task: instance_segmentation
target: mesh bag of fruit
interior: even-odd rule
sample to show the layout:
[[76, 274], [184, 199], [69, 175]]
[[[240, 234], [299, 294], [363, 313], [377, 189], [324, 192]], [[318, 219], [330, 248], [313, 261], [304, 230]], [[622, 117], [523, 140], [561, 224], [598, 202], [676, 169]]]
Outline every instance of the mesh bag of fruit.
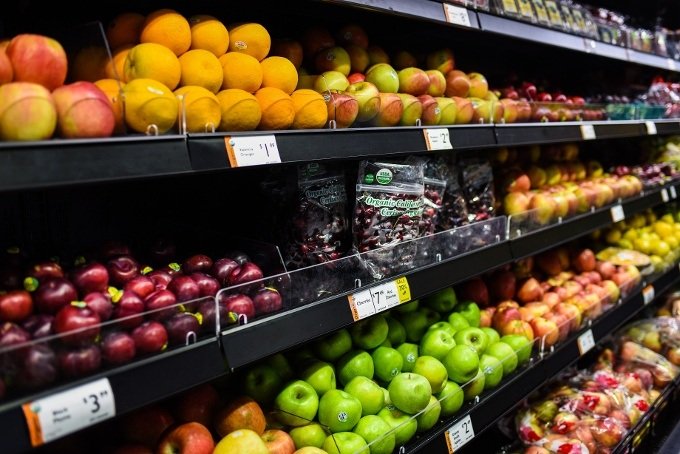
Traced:
[[468, 222], [475, 222], [485, 220], [494, 216], [495, 205], [494, 184], [492, 167], [488, 160], [474, 158], [461, 161], [462, 170], [461, 175], [468, 212]]
[[373, 277], [380, 278], [400, 272], [412, 266], [417, 252], [417, 244], [414, 240], [421, 235], [420, 223], [422, 219], [424, 204], [424, 178], [422, 162], [401, 163], [364, 161], [360, 164], [356, 190], [356, 201], [353, 222], [353, 231], [355, 247], [364, 259], [364, 263]]

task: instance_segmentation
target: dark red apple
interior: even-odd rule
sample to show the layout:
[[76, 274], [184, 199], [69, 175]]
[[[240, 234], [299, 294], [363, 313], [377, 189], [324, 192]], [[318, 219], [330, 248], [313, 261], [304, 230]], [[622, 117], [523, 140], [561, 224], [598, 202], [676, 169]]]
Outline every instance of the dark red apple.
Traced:
[[57, 362], [57, 357], [53, 350], [48, 346], [43, 343], [38, 343], [27, 348], [23, 351], [21, 363], [15, 383], [19, 386], [30, 389], [41, 388], [55, 381], [58, 375]]
[[30, 341], [30, 334], [17, 324], [10, 322], [4, 322], [0, 327], [0, 348], [3, 348], [18, 345]]
[[95, 262], [76, 269], [71, 274], [71, 280], [80, 293], [80, 295], [85, 295], [94, 292], [107, 292], [109, 281], [109, 275], [105, 266]]
[[64, 278], [64, 273], [62, 267], [58, 263], [51, 261], [47, 261], [45, 262], [41, 262], [33, 265], [29, 271], [29, 276], [38, 279], [39, 283], [53, 278]]
[[210, 271], [213, 265], [213, 261], [208, 255], [199, 254], [191, 257], [187, 259], [184, 263], [182, 267], [182, 271], [187, 274], [190, 274], [198, 272], [206, 273]]
[[54, 334], [53, 327], [54, 316], [43, 314], [34, 314], [29, 317], [22, 323], [22, 327], [29, 332], [32, 338], [36, 339], [48, 336]]
[[242, 266], [246, 263], [251, 261], [250, 257], [248, 255], [241, 251], [236, 250], [234, 251], [230, 251], [225, 254], [225, 256], [230, 258], [237, 262], [240, 265], [238, 266]]
[[144, 312], [145, 308], [144, 302], [134, 293], [126, 291], [122, 291], [119, 295], [115, 296], [112, 300], [114, 304], [114, 309], [113, 318], [117, 320], [122, 319], [116, 325], [126, 329], [131, 329], [136, 327], [142, 323], [143, 319], [141, 315]]
[[61, 351], [58, 354], [58, 360], [59, 368], [62, 374], [67, 377], [79, 377], [91, 374], [99, 369], [101, 365], [101, 354], [98, 345], [90, 345]]
[[104, 360], [107, 364], [118, 365], [128, 363], [134, 358], [136, 353], [135, 342], [130, 334], [123, 332], [110, 332], [104, 336], [101, 346], [101, 353]]
[[23, 290], [13, 290], [0, 296], [0, 321], [6, 321], [21, 322], [31, 315], [33, 308], [33, 301], [30, 293]]
[[234, 260], [230, 258], [223, 258], [214, 262], [211, 272], [212, 276], [216, 278], [221, 285], [225, 287], [229, 285], [229, 277], [232, 272], [233, 271], [240, 268], [240, 265]]
[[39, 312], [50, 314], [55, 314], [63, 307], [78, 299], [78, 295], [75, 287], [67, 280], [63, 278], [53, 278], [41, 283], [38, 288], [33, 294], [33, 298]]
[[157, 289], [155, 282], [148, 276], [141, 275], [136, 277], [135, 277], [126, 283], [124, 288], [126, 291], [130, 291], [134, 293], [141, 298], [144, 299], [147, 297]]
[[102, 322], [110, 319], [113, 313], [114, 306], [113, 306], [110, 295], [108, 293], [94, 292], [86, 295], [83, 300], [87, 306], [89, 308], [97, 314]]
[[[219, 304], [225, 307], [230, 312], [232, 312], [245, 315], [250, 318], [255, 316], [256, 313], [254, 304], [251, 298], [243, 294], [234, 294], [228, 295], [223, 293], [219, 295]], [[222, 319], [222, 325], [224, 325], [226, 320]]]
[[194, 300], [198, 298], [200, 294], [200, 289], [198, 285], [191, 277], [183, 275], [175, 275], [168, 286], [168, 290], [175, 294], [178, 302], [185, 302]]
[[[195, 341], [201, 328], [200, 324], [196, 316], [188, 313], [177, 313], [169, 319], [164, 322], [167, 332], [170, 345], [184, 345]], [[193, 337], [190, 333], [194, 333]]]
[[154, 270], [145, 276], [152, 280], [156, 287], [156, 289], [165, 289], [172, 280], [172, 275], [164, 270]]
[[121, 256], [127, 256], [131, 255], [131, 251], [128, 245], [120, 241], [109, 241], [101, 246], [100, 254], [103, 258], [108, 259], [112, 259]]
[[252, 262], [245, 262], [240, 268], [232, 270], [229, 276], [229, 285], [231, 286], [243, 284], [245, 283], [259, 280], [263, 278], [263, 274], [261, 270], [257, 265]]
[[215, 413], [220, 403], [220, 395], [211, 384], [205, 384], [194, 388], [182, 394], [176, 401], [173, 412], [179, 421], [186, 422], [194, 421], [209, 427], [212, 424]]
[[274, 312], [280, 310], [282, 307], [282, 299], [280, 294], [275, 288], [265, 287], [267, 288], [262, 288], [256, 291], [252, 298], [253, 303], [255, 308], [256, 314], [264, 314]]
[[203, 317], [202, 327], [204, 331], [209, 331], [213, 332], [217, 326], [216, 312], [219, 311], [220, 324], [224, 324], [228, 317], [229, 310], [223, 304], [215, 304], [215, 301], [210, 300], [208, 301], [204, 301], [200, 303], [198, 311]]
[[135, 343], [135, 347], [138, 352], [143, 354], [159, 352], [165, 349], [167, 346], [168, 337], [166, 328], [161, 323], [154, 321], [147, 321], [142, 324], [133, 330], [132, 335]]
[[172, 415], [167, 409], [158, 404], [153, 404], [142, 408], [132, 413], [125, 415], [120, 422], [120, 426], [123, 438], [128, 442], [137, 443], [154, 448], [154, 453], [162, 434], [174, 423]]
[[83, 302], [75, 302], [63, 307], [56, 315], [54, 321], [54, 329], [57, 334], [71, 333], [62, 337], [61, 341], [68, 345], [84, 345], [93, 342], [99, 334], [101, 320], [98, 314], [91, 309]]
[[123, 287], [129, 281], [140, 274], [140, 267], [137, 261], [129, 256], [120, 256], [108, 261], [107, 266], [111, 282], [118, 287]]
[[157, 290], [146, 298], [144, 302], [146, 311], [149, 311], [148, 318], [154, 320], [161, 320], [170, 317], [178, 311], [177, 302], [178, 304], [175, 294], [168, 290]]
[[211, 296], [214, 297], [220, 289], [220, 285], [218, 280], [209, 275], [202, 272], [195, 272], [190, 275], [191, 279], [198, 285], [199, 289], [199, 297], [207, 297]]
[[485, 283], [481, 278], [474, 278], [462, 284], [459, 298], [461, 301], [470, 300], [475, 302], [481, 307], [485, 307], [489, 305], [489, 293]]
[[501, 270], [494, 272], [489, 281], [489, 288], [494, 299], [499, 301], [510, 300], [514, 297], [516, 290], [516, 278], [513, 272], [508, 270]]

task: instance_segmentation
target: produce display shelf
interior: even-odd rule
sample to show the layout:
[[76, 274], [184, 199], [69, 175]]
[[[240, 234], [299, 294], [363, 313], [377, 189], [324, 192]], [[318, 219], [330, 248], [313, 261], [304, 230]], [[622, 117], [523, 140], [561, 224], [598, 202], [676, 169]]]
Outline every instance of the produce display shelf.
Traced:
[[[516, 372], [495, 389], [482, 394], [478, 402], [471, 402], [455, 417], [442, 423], [408, 444], [402, 452], [448, 452], [446, 431], [457, 423], [469, 417], [476, 437], [480, 436], [487, 428], [491, 427], [520, 401], [562, 370], [578, 360], [580, 356], [578, 344], [578, 336], [591, 329], [596, 344], [602, 341], [623, 324], [642, 310], [646, 306], [642, 290], [653, 285], [656, 295], [661, 295], [673, 285], [680, 281], [680, 272], [677, 266], [673, 266], [666, 272], [644, 283], [638, 290], [622, 300], [617, 306], [604, 314], [590, 325], [571, 335], [567, 341], [557, 345], [553, 352]], [[455, 452], [466, 452], [464, 447], [456, 447]]]
[[[115, 414], [120, 415], [143, 407], [184, 390], [219, 377], [226, 373], [224, 362], [216, 337], [199, 341], [192, 345], [174, 350], [91, 376], [39, 393], [4, 403], [0, 405], [0, 422], [6, 433], [13, 436], [3, 438], [3, 453], [10, 454], [27, 452], [32, 448], [26, 419], [22, 410], [24, 404], [72, 390], [104, 378], [108, 378], [113, 393], [115, 404]], [[65, 407], [70, 403], [68, 399], [64, 403]]]

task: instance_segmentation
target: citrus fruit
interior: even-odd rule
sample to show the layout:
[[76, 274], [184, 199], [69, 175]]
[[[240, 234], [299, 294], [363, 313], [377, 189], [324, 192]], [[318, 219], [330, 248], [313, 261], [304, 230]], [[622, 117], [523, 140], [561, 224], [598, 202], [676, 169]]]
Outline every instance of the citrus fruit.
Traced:
[[229, 51], [244, 53], [252, 56], [259, 61], [263, 60], [268, 55], [271, 45], [271, 38], [268, 32], [262, 25], [255, 23], [246, 23], [233, 28], [229, 33]]
[[113, 110], [116, 123], [114, 133], [120, 134], [124, 132], [123, 108], [121, 91], [125, 84], [123, 83], [111, 78], [105, 78], [107, 79], [102, 79], [95, 82], [96, 86], [105, 93], [111, 104]]
[[209, 51], [201, 49], [195, 49], [187, 52], [180, 56], [179, 60], [181, 67], [181, 71], [180, 86], [187, 86], [193, 85], [203, 87], [213, 93], [217, 93], [221, 87], [223, 82], [223, 73], [222, 66], [217, 57]]
[[259, 129], [266, 130], [275, 130], [288, 129], [293, 124], [295, 117], [295, 110], [293, 102], [290, 96], [278, 88], [270, 87], [263, 87], [255, 93], [262, 112], [262, 117], [259, 125]]
[[249, 55], [236, 52], [228, 52], [220, 57], [218, 61], [222, 64], [223, 76], [222, 89], [240, 89], [250, 93], [256, 92], [261, 86], [263, 78], [262, 68], [258, 60]]
[[123, 13], [115, 17], [108, 25], [106, 32], [108, 42], [111, 49], [113, 49], [128, 45], [133, 45], [139, 43], [140, 34], [145, 21], [145, 17], [138, 13]]
[[262, 69], [263, 78], [262, 83], [262, 87], [271, 87], [278, 88], [290, 95], [295, 89], [298, 83], [298, 74], [296, 69], [291, 61], [283, 57], [274, 56], [266, 58], [260, 62]]
[[105, 78], [114, 79], [124, 81], [124, 75], [125, 61], [129, 52], [133, 45], [127, 45], [117, 48], [112, 51], [112, 59], [107, 60], [104, 71]]
[[156, 80], [172, 90], [176, 88], [180, 80], [181, 74], [181, 66], [175, 54], [165, 46], [155, 43], [144, 43], [135, 46], [128, 52], [124, 66], [125, 81], [128, 82], [139, 78]]
[[185, 114], [186, 128], [186, 132], [209, 132], [217, 130], [219, 126], [221, 118], [221, 113], [219, 101], [213, 93], [201, 86], [185, 86], [175, 90], [174, 94], [178, 97], [181, 118], [182, 108]]
[[190, 49], [192, 36], [190, 26], [188, 22], [185, 18], [175, 11], [170, 9], [160, 9], [148, 15], [143, 25], [140, 35], [140, 42], [160, 44], [170, 49], [177, 57]]
[[191, 49], [203, 49], [213, 53], [217, 58], [227, 52], [229, 44], [229, 34], [227, 28], [218, 20], [212, 16], [204, 15], [193, 16], [189, 19], [191, 34]]
[[168, 87], [156, 80], [140, 78], [130, 81], [123, 87], [124, 101], [124, 114], [126, 123], [133, 131], [145, 133], [152, 129], [156, 129], [159, 134], [167, 132], [175, 125], [178, 115], [178, 105], [176, 97]]
[[293, 92], [291, 96], [295, 111], [295, 116], [292, 129], [319, 129], [324, 127], [328, 118], [328, 108], [322, 95], [313, 90], [306, 89], [302, 89]]

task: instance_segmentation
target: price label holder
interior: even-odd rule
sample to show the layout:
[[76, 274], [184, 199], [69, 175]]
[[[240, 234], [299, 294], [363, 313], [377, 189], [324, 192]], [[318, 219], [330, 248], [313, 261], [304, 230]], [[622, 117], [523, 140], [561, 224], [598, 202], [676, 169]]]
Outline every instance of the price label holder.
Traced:
[[645, 124], [648, 136], [649, 135], [655, 135], [657, 134], [657, 130], [656, 125], [654, 121], [645, 121]]
[[445, 434], [447, 446], [450, 454], [452, 454], [457, 450], [458, 450], [474, 438], [474, 431], [471, 419], [469, 415], [467, 416], [449, 428]]
[[650, 284], [642, 290], [642, 293], [644, 305], [647, 305], [651, 303], [655, 298], [655, 291], [654, 286]]
[[677, 71], [677, 65], [675, 60], [670, 58], [668, 58], [667, 61], [667, 68], [672, 71]]
[[116, 413], [113, 391], [107, 378], [103, 378], [32, 402], [24, 404], [22, 408], [28, 427], [32, 446], [37, 447], [82, 429], [114, 417]]
[[592, 330], [590, 329], [578, 337], [577, 342], [579, 352], [581, 356], [588, 352], [595, 346], [595, 342]]
[[584, 124], [580, 126], [580, 127], [583, 140], [592, 140], [596, 139], [596, 135], [595, 130], [593, 125], [589, 124]]
[[585, 37], [584, 42], [585, 52], [588, 53], [592, 53], [596, 52], [597, 47], [597, 43], [593, 40]]
[[625, 219], [625, 214], [623, 208], [621, 204], [617, 204], [610, 209], [612, 221], [615, 223], [619, 222]]
[[348, 296], [349, 304], [353, 316], [354, 322], [390, 309], [401, 304], [411, 300], [410, 288], [406, 277], [402, 277], [392, 281], [388, 282], [360, 291]]
[[662, 201], [665, 203], [669, 201], [669, 195], [668, 190], [664, 188], [661, 192]]
[[471, 24], [467, 8], [451, 5], [452, 4], [443, 3], [444, 12], [447, 22], [456, 25], [467, 27], [471, 27]]
[[239, 167], [281, 163], [281, 160], [275, 135], [260, 135], [258, 136], [227, 136], [224, 138], [227, 154], [231, 167]]
[[453, 149], [448, 128], [435, 128], [433, 129], [424, 129], [423, 132], [427, 148], [428, 151], [437, 150], [442, 150]]
[[669, 191], [671, 199], [675, 200], [677, 197], [677, 192], [675, 186], [670, 186]]

